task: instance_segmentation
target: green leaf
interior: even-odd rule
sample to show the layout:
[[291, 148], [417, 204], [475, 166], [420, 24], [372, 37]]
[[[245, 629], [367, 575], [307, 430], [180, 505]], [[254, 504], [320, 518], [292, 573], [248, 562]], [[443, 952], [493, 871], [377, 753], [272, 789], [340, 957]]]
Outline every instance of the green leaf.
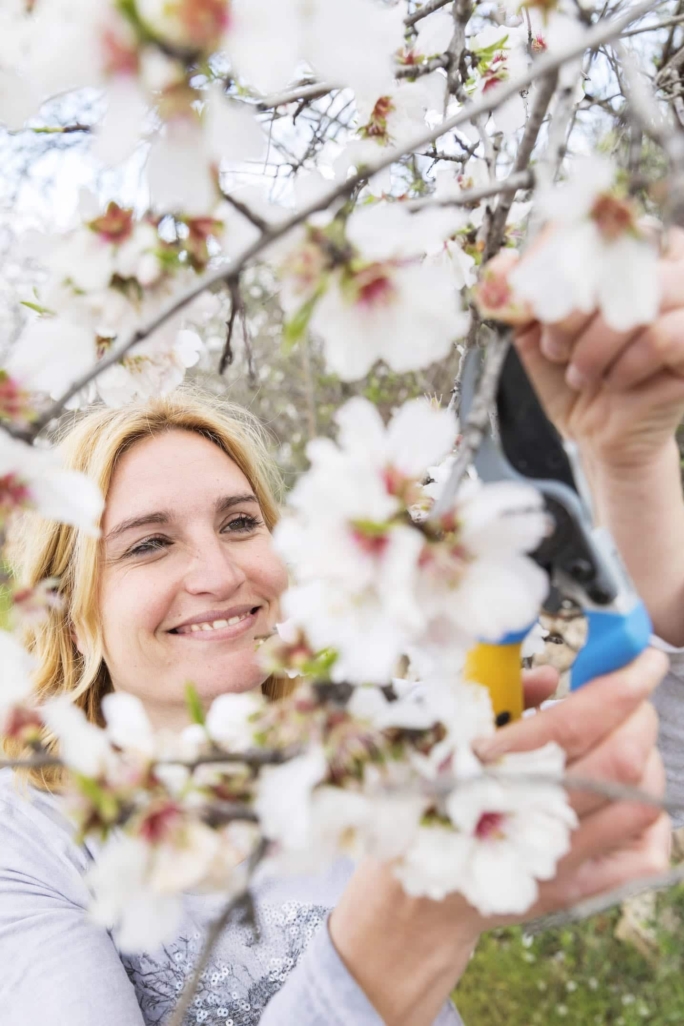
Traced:
[[186, 702], [192, 722], [204, 726], [205, 724], [205, 714], [199, 696], [195, 687], [191, 682], [186, 683], [185, 692]]
[[24, 300], [19, 303], [41, 315], [46, 315], [54, 313], [48, 308], [44, 307], [37, 303], [32, 302], [27, 300]]
[[312, 315], [316, 305], [326, 288], [322, 284], [316, 291], [299, 309], [290, 320], [285, 323], [283, 331], [283, 350], [286, 354], [290, 352], [296, 343], [305, 335]]

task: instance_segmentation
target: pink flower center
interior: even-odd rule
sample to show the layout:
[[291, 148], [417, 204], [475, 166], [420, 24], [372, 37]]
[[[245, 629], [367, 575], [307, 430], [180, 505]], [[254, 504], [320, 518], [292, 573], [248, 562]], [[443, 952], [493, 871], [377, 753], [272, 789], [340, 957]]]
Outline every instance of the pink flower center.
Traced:
[[621, 199], [605, 192], [597, 198], [591, 210], [590, 215], [596, 223], [604, 239], [610, 242], [614, 241], [624, 234], [635, 229], [635, 213], [632, 203], [627, 199]]
[[486, 812], [481, 815], [475, 828], [475, 836], [480, 840], [499, 840], [505, 837], [503, 826], [506, 818], [503, 813], [495, 812]]
[[179, 0], [178, 7], [178, 16], [186, 33], [188, 44], [203, 49], [210, 49], [219, 44], [221, 34], [226, 31], [230, 23], [229, 0]]
[[477, 291], [477, 297], [480, 304], [487, 310], [498, 310], [510, 304], [512, 296], [511, 289], [507, 279], [503, 274], [485, 273]]
[[120, 244], [130, 237], [133, 229], [133, 210], [119, 207], [114, 201], [110, 201], [104, 214], [90, 222], [88, 226], [106, 241], [115, 244]]
[[167, 802], [148, 812], [143, 820], [139, 831], [142, 838], [149, 843], [153, 844], [162, 841], [168, 834], [179, 817], [179, 808], [174, 802]]
[[352, 530], [352, 537], [359, 548], [367, 555], [378, 558], [383, 555], [388, 545], [389, 541], [387, 534], [376, 534], [366, 531], [360, 527], [354, 527]]
[[547, 48], [546, 42], [544, 38], [541, 34], [538, 34], [533, 37], [531, 44], [531, 52], [536, 53], [545, 52]]
[[389, 138], [387, 121], [389, 114], [395, 110], [395, 106], [391, 96], [386, 95], [379, 98], [376, 102], [367, 123], [361, 127], [359, 131], [362, 137], [390, 142]]
[[392, 278], [388, 272], [387, 265], [375, 263], [354, 274], [354, 283], [356, 294], [356, 302], [363, 307], [370, 308], [389, 305], [394, 299], [396, 291]]
[[109, 75], [136, 75], [139, 68], [139, 54], [137, 49], [111, 26], [104, 29], [100, 37], [100, 44], [102, 52], [102, 61], [105, 73]]
[[11, 510], [28, 505], [31, 501], [31, 493], [29, 487], [16, 473], [13, 472], [0, 477], [0, 522]]

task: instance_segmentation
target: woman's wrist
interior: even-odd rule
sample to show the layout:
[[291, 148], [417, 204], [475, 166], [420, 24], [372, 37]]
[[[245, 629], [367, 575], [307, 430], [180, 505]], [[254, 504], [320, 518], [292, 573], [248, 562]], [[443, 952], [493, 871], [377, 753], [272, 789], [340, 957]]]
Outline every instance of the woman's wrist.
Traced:
[[440, 902], [424, 898], [411, 898], [405, 893], [388, 866], [368, 860], [358, 869], [329, 921], [330, 936], [337, 951], [349, 971], [388, 1026], [430, 1026], [465, 969], [476, 945], [482, 926], [479, 916], [463, 899], [454, 895]]
[[611, 459], [592, 446], [581, 446], [581, 452], [594, 502], [596, 521], [609, 528], [626, 566], [651, 615], [656, 633], [672, 645], [684, 645], [684, 500], [681, 481], [680, 458], [676, 440], [672, 437], [643, 457]]

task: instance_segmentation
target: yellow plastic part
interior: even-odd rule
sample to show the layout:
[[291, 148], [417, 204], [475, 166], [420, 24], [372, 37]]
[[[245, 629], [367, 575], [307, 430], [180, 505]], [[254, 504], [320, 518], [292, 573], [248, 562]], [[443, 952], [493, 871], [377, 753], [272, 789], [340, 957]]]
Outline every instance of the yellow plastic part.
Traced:
[[522, 641], [510, 644], [496, 644], [478, 643], [467, 655], [465, 666], [464, 679], [486, 686], [489, 690], [498, 727], [520, 718], [524, 709], [522, 680], [521, 657]]

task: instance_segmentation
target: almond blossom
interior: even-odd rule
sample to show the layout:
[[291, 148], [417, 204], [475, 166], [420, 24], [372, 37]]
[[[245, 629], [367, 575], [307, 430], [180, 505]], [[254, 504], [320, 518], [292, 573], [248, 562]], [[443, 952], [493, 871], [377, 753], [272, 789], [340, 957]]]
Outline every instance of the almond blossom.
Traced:
[[615, 188], [616, 167], [606, 158], [592, 156], [576, 160], [568, 181], [563, 187], [550, 187], [538, 194], [537, 203], [540, 215], [555, 224], [555, 230], [539, 241], [508, 277], [519, 301], [530, 305], [536, 317], [545, 322], [559, 322], [575, 310], [589, 313], [598, 308], [609, 326], [616, 331], [624, 331], [649, 323], [656, 317], [660, 296], [656, 267], [658, 256], [657, 247], [640, 228], [635, 202]]
[[99, 520], [104, 504], [102, 496], [96, 484], [79, 472], [63, 469], [56, 453], [52, 450], [30, 446], [2, 432], [0, 436], [0, 523], [4, 522], [15, 510], [30, 508], [35, 509], [41, 516], [76, 526], [93, 537], [99, 536]]
[[[407, 894], [439, 900], [450, 892], [458, 891], [484, 915], [523, 914], [534, 904], [538, 893], [538, 882], [551, 879], [555, 874], [557, 861], [570, 849], [570, 837], [577, 820], [562, 785], [547, 782], [549, 777], [562, 777], [565, 753], [556, 744], [550, 743], [537, 751], [506, 756], [497, 764], [495, 777], [484, 774], [454, 788], [444, 803], [450, 823], [436, 819], [422, 826], [413, 844], [393, 867]], [[529, 778], [537, 774], [544, 782], [531, 784]], [[515, 780], [517, 773], [525, 777], [525, 785]]]
[[399, 373], [418, 369], [447, 356], [454, 342], [466, 333], [470, 320], [459, 299], [456, 282], [449, 267], [422, 260], [427, 250], [437, 251], [450, 231], [462, 220], [458, 214], [432, 210], [413, 215], [400, 204], [383, 203], [352, 214], [346, 226], [346, 242], [354, 247], [353, 256], [342, 249], [340, 259], [331, 263], [313, 232], [286, 257], [280, 270], [285, 279], [295, 279], [283, 295], [289, 308], [294, 309], [296, 300], [307, 311], [309, 328], [322, 338], [326, 363], [342, 380], [354, 380], [366, 374], [379, 358]]

